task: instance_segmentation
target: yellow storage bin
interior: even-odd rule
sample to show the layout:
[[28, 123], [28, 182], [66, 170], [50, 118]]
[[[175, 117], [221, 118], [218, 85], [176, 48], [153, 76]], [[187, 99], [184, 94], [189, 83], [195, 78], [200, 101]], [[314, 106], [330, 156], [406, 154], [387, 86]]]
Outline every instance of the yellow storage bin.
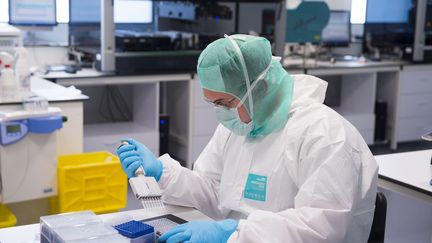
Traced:
[[127, 178], [121, 167], [119, 160], [116, 156], [108, 152], [96, 152], [74, 155], [60, 156], [58, 162], [58, 197], [51, 200], [53, 209], [52, 210], [60, 213], [87, 210], [91, 210], [96, 213], [103, 213], [116, 211], [126, 206], [127, 198]]
[[17, 222], [17, 220], [15, 216], [5, 205], [1, 204], [0, 205], [0, 228], [15, 226]]

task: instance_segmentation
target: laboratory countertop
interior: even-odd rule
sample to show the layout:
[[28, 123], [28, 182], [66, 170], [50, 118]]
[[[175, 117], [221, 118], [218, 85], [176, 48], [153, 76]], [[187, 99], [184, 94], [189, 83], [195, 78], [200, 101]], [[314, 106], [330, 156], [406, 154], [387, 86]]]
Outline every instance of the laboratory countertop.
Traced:
[[128, 84], [137, 84], [154, 83], [161, 82], [184, 81], [188, 81], [192, 79], [192, 72], [174, 72], [144, 73], [129, 75], [125, 75], [109, 73], [103, 73], [93, 69], [83, 69], [74, 74], [62, 72], [54, 72], [44, 75], [38, 76], [41, 78], [50, 80], [55, 82], [58, 84], [66, 86], [72, 85], [81, 86], [92, 86]]
[[91, 78], [115, 77], [119, 77], [140, 76], [170, 76], [174, 75], [185, 74], [190, 76], [192, 72], [184, 71], [175, 71], [169, 72], [162, 70], [162, 71], [133, 74], [119, 74], [107, 72], [101, 72], [97, 70], [90, 68], [84, 68], [79, 70], [75, 73], [57, 72], [50, 72], [46, 74], [39, 75], [39, 77], [50, 80], [65, 79]]
[[86, 78], [99, 77], [112, 76], [112, 74], [100, 72], [94, 69], [89, 68], [85, 68], [81, 70], [80, 70], [75, 73], [67, 73], [62, 71], [56, 72], [50, 72], [46, 74], [39, 75], [39, 77], [46, 79], [50, 79], [67, 78]]
[[[155, 217], [166, 214], [172, 214], [183, 219], [187, 221], [196, 220], [211, 220], [211, 219], [197, 210], [191, 208], [175, 206], [167, 205], [166, 212], [156, 211], [151, 211], [143, 209], [137, 210], [126, 211], [108, 214], [98, 215], [105, 222], [112, 222], [118, 219], [124, 218], [127, 215], [129, 219], [131, 217], [136, 220], [141, 220], [149, 218]], [[39, 242], [40, 228], [40, 224], [32, 224], [20, 226], [0, 229], [0, 243], [19, 242]]]
[[46, 98], [50, 101], [54, 102], [77, 101], [89, 100], [89, 97], [81, 93], [81, 91], [72, 87], [67, 88], [61, 85], [56, 84], [52, 82], [39, 77], [32, 77], [31, 82], [31, 91], [38, 95]]
[[[286, 58], [284, 61], [284, 68], [288, 71], [294, 74], [303, 73], [312, 73], [315, 71], [323, 70], [327, 72], [331, 71], [335, 74], [342, 70], [345, 74], [348, 70], [354, 73], [357, 71], [376, 69], [388, 69], [399, 70], [406, 65], [432, 65], [432, 64], [417, 64], [404, 61], [337, 61], [334, 63], [327, 61], [321, 61], [315, 62], [315, 59], [307, 59], [305, 67], [301, 58]], [[84, 68], [75, 73], [57, 72], [52, 72], [38, 76], [42, 78], [55, 81], [62, 80], [67, 84], [71, 84], [66, 80], [71, 79], [97, 79], [99, 80], [103, 78], [108, 79], [105, 83], [110, 84], [109, 79], [121, 77], [128, 79], [133, 79], [133, 77], [139, 77], [141, 78], [146, 77], [160, 81], [170, 81], [180, 79], [190, 78], [197, 72], [191, 71], [184, 71], [170, 72], [164, 71], [134, 74], [129, 75], [110, 73], [105, 73], [89, 68]], [[92, 81], [82, 81], [84, 85]]]
[[306, 73], [308, 70], [327, 69], [333, 69], [337, 70], [344, 69], [359, 69], [382, 68], [396, 68], [400, 69], [403, 65], [410, 65], [410, 63], [405, 61], [360, 61], [337, 61], [333, 63], [329, 61], [315, 61], [315, 59], [307, 59], [304, 66], [303, 64], [303, 60], [298, 58], [286, 58], [284, 61], [284, 68], [290, 71], [301, 70], [305, 70]]
[[[33, 76], [30, 80], [30, 86], [31, 92], [37, 95], [45, 98], [51, 103], [63, 102], [84, 101], [90, 98], [87, 96], [82, 94], [81, 91], [72, 87], [67, 88], [63, 86], [54, 83], [39, 77]], [[1, 102], [0, 105], [15, 105], [23, 103], [18, 101], [16, 102]]]
[[432, 178], [432, 167], [431, 163], [432, 155], [432, 150], [419, 151], [402, 153], [398, 153], [374, 156], [376, 159], [379, 166], [379, 178], [381, 179], [415, 191], [424, 194], [432, 199], [432, 186], [430, 182]]

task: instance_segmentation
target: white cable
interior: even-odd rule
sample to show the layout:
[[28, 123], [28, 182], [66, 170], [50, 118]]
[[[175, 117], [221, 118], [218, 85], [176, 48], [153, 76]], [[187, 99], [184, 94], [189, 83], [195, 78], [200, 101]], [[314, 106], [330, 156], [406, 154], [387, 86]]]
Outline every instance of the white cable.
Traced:
[[229, 39], [233, 45], [236, 51], [240, 58], [240, 60], [242, 67], [244, 76], [246, 80], [247, 92], [247, 94], [249, 102], [249, 106], [251, 114], [251, 118], [253, 118], [254, 114], [253, 107], [253, 101], [251, 92], [251, 88], [250, 81], [246, 66], [244, 58], [239, 47], [233, 38], [225, 34], [224, 37]]
[[[263, 72], [257, 77], [256, 81], [250, 86], [251, 92], [261, 80], [263, 80], [268, 71], [271, 67], [272, 63], [272, 60], [274, 60], [278, 62], [281, 60], [281, 57], [279, 57], [273, 56], [272, 59], [269, 64]], [[243, 102], [245, 101], [246, 97], [247, 96], [244, 96], [239, 103], [239, 105], [244, 103]], [[237, 106], [236, 108], [238, 108]]]

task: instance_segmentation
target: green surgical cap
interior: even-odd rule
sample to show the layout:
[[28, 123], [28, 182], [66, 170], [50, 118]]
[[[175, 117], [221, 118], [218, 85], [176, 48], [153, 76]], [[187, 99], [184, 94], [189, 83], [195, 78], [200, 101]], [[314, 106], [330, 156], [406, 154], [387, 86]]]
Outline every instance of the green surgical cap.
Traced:
[[[243, 56], [245, 62], [251, 85], [255, 82], [259, 75], [270, 65], [270, 67], [263, 80], [259, 81], [252, 91], [253, 104], [254, 110], [252, 120], [255, 126], [248, 137], [253, 137], [264, 136], [283, 127], [286, 123], [288, 119], [289, 108], [291, 103], [293, 90], [293, 81], [291, 76], [285, 71], [280, 63], [272, 59], [271, 45], [269, 41], [265, 38], [246, 35], [233, 35], [229, 37], [234, 39], [238, 45]], [[234, 46], [228, 38], [221, 38], [211, 43], [207, 47], [201, 54], [198, 60], [197, 72], [202, 88], [214, 91], [228, 93], [240, 99], [244, 97], [247, 93], [247, 86], [241, 62], [241, 58], [236, 51]], [[248, 99], [245, 100], [245, 106], [250, 116], [251, 113]]]

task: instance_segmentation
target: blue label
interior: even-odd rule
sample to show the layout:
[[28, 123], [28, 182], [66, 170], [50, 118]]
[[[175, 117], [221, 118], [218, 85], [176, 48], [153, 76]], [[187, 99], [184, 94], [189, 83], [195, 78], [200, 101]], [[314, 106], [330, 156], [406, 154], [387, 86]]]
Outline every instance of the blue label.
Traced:
[[267, 178], [268, 177], [259, 175], [253, 174], [249, 174], [248, 177], [244, 193], [244, 198], [260, 201], [266, 201], [266, 192]]

